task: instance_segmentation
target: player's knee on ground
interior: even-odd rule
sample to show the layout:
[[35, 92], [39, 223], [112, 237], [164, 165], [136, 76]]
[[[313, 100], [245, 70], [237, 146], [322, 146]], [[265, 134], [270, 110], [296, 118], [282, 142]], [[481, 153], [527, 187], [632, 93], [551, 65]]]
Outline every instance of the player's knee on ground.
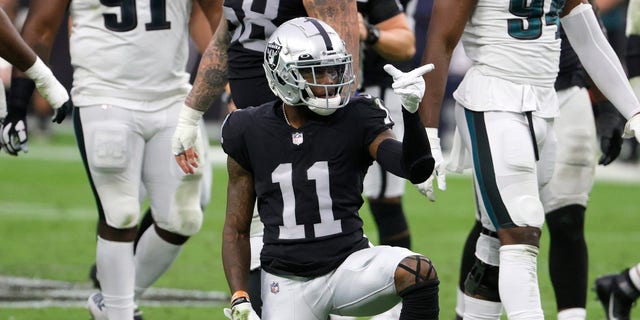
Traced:
[[439, 282], [436, 270], [431, 261], [423, 256], [418, 255], [408, 257], [402, 260], [398, 266], [395, 274], [397, 294], [402, 298], [403, 305], [401, 313], [402, 319], [438, 319], [439, 310], [438, 297], [438, 290]]
[[465, 294], [472, 297], [484, 300], [487, 300], [495, 302], [500, 302], [498, 277], [499, 273], [499, 267], [485, 263], [476, 258], [475, 263], [468, 275], [465, 281]]

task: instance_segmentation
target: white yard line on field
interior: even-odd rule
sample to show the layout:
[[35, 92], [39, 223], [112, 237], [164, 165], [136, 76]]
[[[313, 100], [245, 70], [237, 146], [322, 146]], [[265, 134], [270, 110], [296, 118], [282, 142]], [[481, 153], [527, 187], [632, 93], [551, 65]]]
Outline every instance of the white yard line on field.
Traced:
[[[80, 307], [84, 306], [89, 296], [96, 291], [90, 284], [65, 282], [63, 281], [23, 278], [5, 276], [0, 276], [0, 308], [36, 308], [59, 307]], [[141, 306], [211, 306], [227, 303], [229, 296], [224, 292], [160, 288], [150, 288], [139, 302]]]

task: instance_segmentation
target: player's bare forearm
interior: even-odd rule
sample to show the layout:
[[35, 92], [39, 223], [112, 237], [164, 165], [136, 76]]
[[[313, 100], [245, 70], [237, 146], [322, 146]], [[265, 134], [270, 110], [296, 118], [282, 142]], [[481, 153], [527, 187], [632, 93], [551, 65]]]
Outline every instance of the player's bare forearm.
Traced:
[[354, 75], [358, 75], [359, 65], [359, 32], [358, 28], [353, 27], [353, 23], [357, 23], [358, 19], [357, 5], [355, 0], [303, 0], [304, 5], [308, 15], [319, 19], [325, 22], [335, 29], [344, 41], [349, 52], [353, 58]]
[[0, 37], [3, 41], [0, 41], [0, 56], [19, 69], [24, 71], [30, 67], [36, 60], [35, 54], [21, 38], [17, 30], [13, 25], [10, 19], [4, 10], [0, 10]]
[[[66, 10], [70, 0], [31, 0], [27, 17], [22, 28], [21, 35], [25, 42], [29, 45], [36, 55], [40, 57], [43, 62], [48, 63], [50, 56], [52, 46], [61, 24], [64, 19]], [[22, 72], [14, 67], [13, 76], [23, 76]]]
[[222, 17], [222, 10], [223, 0], [199, 0], [197, 1], [202, 11], [206, 17], [209, 23], [211, 33], [215, 33], [216, 30]]
[[186, 99], [186, 104], [196, 110], [203, 111], [207, 111], [212, 104], [223, 92], [227, 83], [227, 68], [228, 56], [227, 52], [230, 41], [230, 35], [227, 28], [226, 20], [222, 19], [218, 28], [201, 59], [196, 78], [193, 86]]
[[461, 0], [457, 1], [441, 0], [436, 0], [433, 6], [432, 17], [428, 29], [426, 49], [423, 55], [422, 64], [431, 63], [435, 66], [435, 70], [424, 75], [426, 86], [425, 94], [420, 104], [419, 110], [421, 119], [425, 127], [438, 128], [441, 106], [444, 96], [450, 62], [452, 54], [464, 30], [465, 25], [477, 3], [477, 0]]
[[401, 61], [410, 60], [415, 54], [415, 38], [413, 30], [409, 26], [406, 16], [403, 12], [397, 15], [381, 22], [376, 25], [380, 31], [379, 39], [374, 48], [381, 56], [390, 61]]
[[227, 205], [225, 222], [223, 230], [223, 235], [222, 256], [225, 273], [231, 292], [239, 290], [247, 290], [251, 251], [249, 238], [250, 234], [250, 227], [255, 199], [253, 188], [253, 178], [250, 172], [241, 167], [236, 161], [229, 157], [227, 161], [227, 167], [229, 179], [227, 191]]

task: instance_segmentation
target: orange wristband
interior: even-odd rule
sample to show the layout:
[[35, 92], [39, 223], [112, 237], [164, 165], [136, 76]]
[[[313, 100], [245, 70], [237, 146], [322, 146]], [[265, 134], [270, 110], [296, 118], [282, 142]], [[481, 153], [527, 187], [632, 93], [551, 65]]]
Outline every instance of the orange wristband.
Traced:
[[231, 303], [233, 303], [236, 299], [241, 298], [246, 298], [244, 299], [250, 300], [249, 298], [249, 294], [245, 291], [241, 290], [237, 290], [232, 296], [231, 299]]

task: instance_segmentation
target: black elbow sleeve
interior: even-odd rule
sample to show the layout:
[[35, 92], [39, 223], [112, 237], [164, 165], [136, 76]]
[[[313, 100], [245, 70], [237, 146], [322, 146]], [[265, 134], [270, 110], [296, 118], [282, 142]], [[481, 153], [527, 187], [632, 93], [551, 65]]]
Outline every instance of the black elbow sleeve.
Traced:
[[405, 128], [403, 136], [403, 156], [405, 165], [408, 171], [409, 179], [413, 184], [424, 182], [431, 174], [434, 168], [435, 162], [432, 156], [429, 141], [423, 125], [417, 112], [415, 113], [410, 113], [403, 108], [402, 111]]
[[433, 171], [435, 162], [432, 156], [430, 147], [426, 133], [417, 113], [413, 114], [408, 112], [403, 109], [403, 117], [405, 124], [405, 129], [402, 143], [396, 140], [390, 139], [383, 141], [378, 148], [376, 158], [379, 164], [387, 171], [409, 180], [414, 184], [420, 183], [426, 181]]

